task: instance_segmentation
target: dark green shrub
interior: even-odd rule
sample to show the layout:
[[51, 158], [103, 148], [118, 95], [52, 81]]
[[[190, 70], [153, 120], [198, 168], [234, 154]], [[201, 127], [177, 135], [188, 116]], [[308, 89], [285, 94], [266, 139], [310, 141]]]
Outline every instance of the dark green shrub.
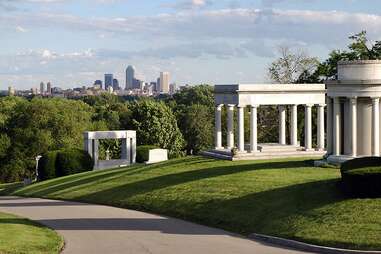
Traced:
[[67, 150], [59, 151], [57, 155], [56, 164], [56, 176], [58, 177], [93, 170], [94, 163], [92, 159], [89, 154], [85, 151], [78, 149]]
[[360, 158], [345, 162], [341, 165], [342, 186], [345, 192], [351, 196], [356, 197], [360, 197], [364, 198], [369, 197], [381, 197], [381, 158], [377, 157], [368, 157], [364, 158]]
[[136, 157], [136, 161], [139, 163], [143, 163], [148, 161], [149, 159], [149, 150], [153, 149], [157, 149], [158, 147], [151, 145], [144, 145], [142, 146], [137, 146]]
[[341, 171], [344, 171], [354, 169], [363, 168], [368, 167], [381, 166], [381, 157], [364, 157], [362, 158], [358, 158], [344, 162], [341, 166]]
[[52, 179], [56, 177], [56, 160], [58, 152], [59, 151], [52, 151], [44, 154], [43, 154], [38, 163], [38, 179], [42, 181], [45, 180]]

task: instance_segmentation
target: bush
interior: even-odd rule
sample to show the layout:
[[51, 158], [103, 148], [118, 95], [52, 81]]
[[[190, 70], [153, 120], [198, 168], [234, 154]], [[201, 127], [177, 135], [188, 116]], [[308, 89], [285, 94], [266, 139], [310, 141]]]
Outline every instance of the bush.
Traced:
[[381, 157], [361, 157], [363, 158], [359, 158], [351, 160], [344, 162], [341, 166], [341, 171], [347, 171], [347, 170], [363, 168], [368, 167], [381, 166]]
[[377, 157], [368, 157], [366, 158], [362, 158], [356, 159], [343, 163], [341, 168], [342, 184], [344, 191], [348, 194], [354, 197], [360, 197], [364, 198], [369, 197], [381, 197], [381, 158]]
[[89, 154], [85, 151], [78, 149], [73, 149], [69, 150], [65, 150], [58, 152], [56, 162], [56, 175], [57, 177], [69, 175], [87, 171], [93, 170], [94, 163], [92, 159]]
[[145, 145], [143, 146], [137, 146], [136, 155], [136, 161], [139, 163], [143, 163], [148, 161], [149, 159], [149, 150], [153, 149], [157, 149], [158, 147], [151, 145]]
[[42, 181], [45, 180], [52, 179], [56, 177], [56, 160], [58, 152], [59, 151], [52, 151], [44, 154], [43, 154], [38, 163], [38, 179]]

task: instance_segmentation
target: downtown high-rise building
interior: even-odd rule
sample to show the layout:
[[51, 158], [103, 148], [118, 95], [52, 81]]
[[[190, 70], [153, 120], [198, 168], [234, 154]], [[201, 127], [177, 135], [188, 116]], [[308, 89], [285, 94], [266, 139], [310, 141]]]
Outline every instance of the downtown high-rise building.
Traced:
[[48, 82], [47, 85], [47, 94], [51, 95], [50, 94], [52, 93], [52, 89], [51, 82]]
[[105, 83], [104, 81], [105, 87], [106, 92], [108, 89], [108, 87], [112, 87], [113, 85], [113, 74], [105, 74]]
[[135, 70], [134, 66], [131, 66], [131, 65], [127, 67], [126, 72], [126, 83], [125, 90], [130, 90], [134, 89], [135, 72]]
[[40, 85], [40, 93], [42, 96], [45, 92], [45, 86], [44, 82], [41, 82]]
[[160, 92], [163, 93], [169, 93], [169, 85], [170, 73], [168, 72], [160, 72]]

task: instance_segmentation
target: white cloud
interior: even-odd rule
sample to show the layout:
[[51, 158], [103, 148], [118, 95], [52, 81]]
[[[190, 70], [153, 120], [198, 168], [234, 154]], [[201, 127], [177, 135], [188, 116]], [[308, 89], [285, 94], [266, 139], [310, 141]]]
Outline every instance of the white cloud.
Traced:
[[23, 33], [27, 32], [28, 31], [24, 28], [20, 26], [16, 26], [15, 30], [16, 28], [16, 31]]

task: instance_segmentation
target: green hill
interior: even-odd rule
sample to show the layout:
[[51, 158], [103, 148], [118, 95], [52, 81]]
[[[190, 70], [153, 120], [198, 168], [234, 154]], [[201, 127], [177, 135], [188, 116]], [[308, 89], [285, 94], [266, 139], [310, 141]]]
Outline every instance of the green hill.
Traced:
[[18, 195], [73, 200], [103, 204], [158, 213], [225, 229], [247, 235], [254, 232], [293, 239], [321, 245], [368, 250], [381, 249], [381, 199], [345, 199], [336, 185], [340, 177], [339, 169], [312, 167], [309, 162], [302, 159], [263, 161], [248, 161], [232, 162], [196, 157], [188, 157], [148, 166], [139, 165], [121, 169], [84, 173], [52, 180], [36, 184], [17, 190], [14, 194]]

